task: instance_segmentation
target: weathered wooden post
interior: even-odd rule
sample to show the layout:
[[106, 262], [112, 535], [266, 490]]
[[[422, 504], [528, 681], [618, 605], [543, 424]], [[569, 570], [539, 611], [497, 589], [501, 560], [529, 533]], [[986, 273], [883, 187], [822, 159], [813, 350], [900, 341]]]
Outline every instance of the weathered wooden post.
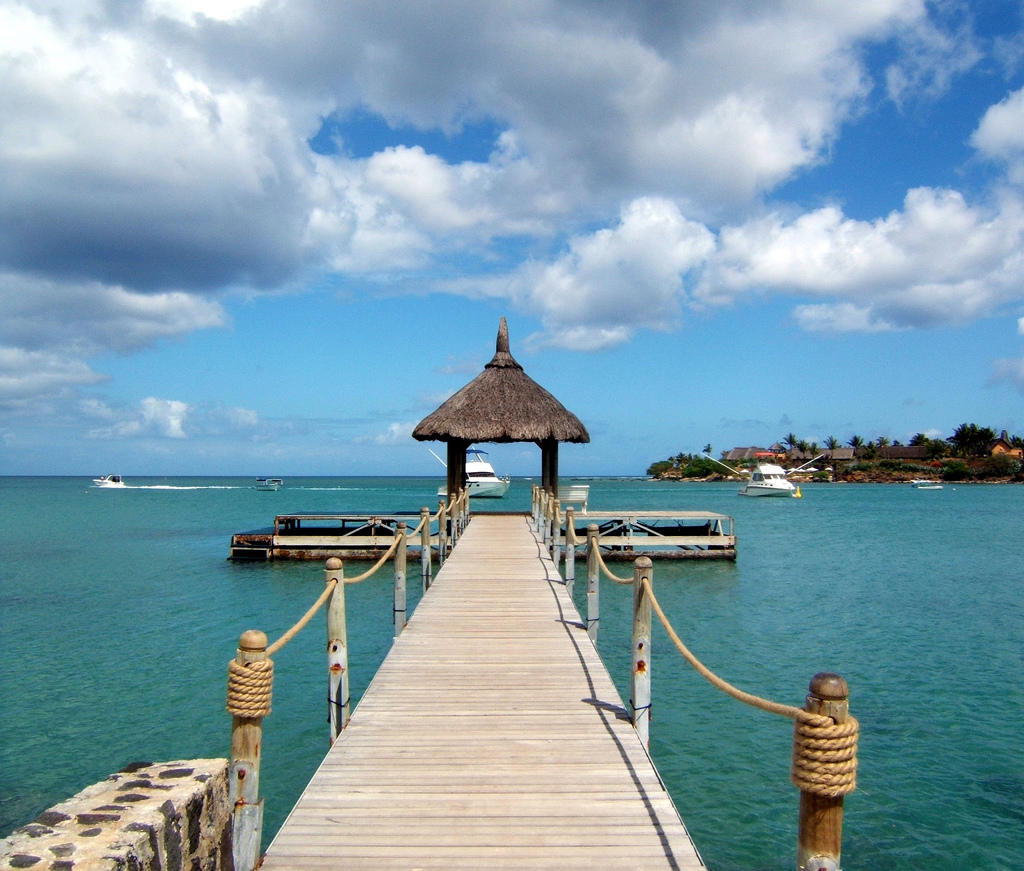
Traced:
[[266, 656], [267, 638], [262, 631], [248, 630], [241, 635], [235, 659], [230, 663], [227, 710], [233, 714], [229, 771], [229, 804], [232, 808], [232, 852], [235, 871], [253, 871], [260, 857], [263, 810], [263, 801], [259, 794], [259, 784], [262, 738], [262, 718], [270, 713], [273, 673], [273, 663]]
[[630, 701], [632, 722], [645, 747], [649, 747], [649, 728], [651, 701], [651, 605], [642, 583], [644, 579], [653, 582], [652, 561], [646, 557], [639, 557], [634, 562], [633, 599], [633, 629], [631, 695]]
[[575, 574], [575, 526], [574, 509], [570, 506], [566, 510], [565, 563], [565, 583], [569, 599], [573, 597]]
[[587, 530], [587, 629], [590, 639], [596, 644], [600, 618], [599, 595], [599, 535], [597, 523], [590, 523]]
[[447, 554], [447, 516], [446, 503], [442, 500], [439, 504], [438, 537], [438, 559], [439, 567], [444, 564]]
[[325, 563], [325, 583], [337, 582], [327, 601], [326, 617], [327, 621], [328, 708], [331, 745], [346, 726], [350, 718], [350, 702], [347, 645], [346, 611], [343, 563], [338, 557], [331, 557]]
[[399, 521], [396, 528], [396, 534], [399, 538], [398, 544], [394, 557], [394, 607], [393, 611], [394, 629], [394, 637], [398, 637], [406, 627], [407, 605], [406, 574], [407, 570], [407, 524], [403, 521]]
[[550, 546], [551, 557], [553, 561], [555, 569], [558, 569], [561, 545], [561, 519], [560, 502], [557, 498], [553, 500], [552, 507]]
[[[852, 774], [848, 785], [832, 791], [842, 791], [837, 795], [825, 795], [801, 786], [799, 815], [797, 871], [837, 871], [840, 867], [844, 798], [845, 793], [853, 788]], [[846, 724], [849, 720], [848, 683], [838, 674], [823, 672], [815, 675], [811, 680], [804, 710], [816, 714], [831, 718], [837, 726]], [[855, 751], [856, 735], [853, 736], [853, 751], [848, 750], [843, 755], [852, 758], [851, 766], [855, 769]]]
[[422, 586], [423, 593], [430, 587], [432, 579], [432, 571], [430, 537], [430, 515], [429, 508], [424, 505], [421, 510], [420, 554]]
[[533, 485], [531, 493], [531, 508], [533, 525], [536, 531], [539, 527], [539, 496], [538, 491], [539, 489], [537, 485]]

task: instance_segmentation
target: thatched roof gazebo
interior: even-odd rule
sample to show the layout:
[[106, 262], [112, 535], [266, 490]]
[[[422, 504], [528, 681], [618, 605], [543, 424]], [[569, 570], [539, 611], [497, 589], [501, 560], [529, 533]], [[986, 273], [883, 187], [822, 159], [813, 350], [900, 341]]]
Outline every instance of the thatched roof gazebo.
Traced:
[[422, 441], [445, 441], [447, 445], [448, 493], [452, 494], [464, 485], [466, 449], [475, 442], [511, 443], [516, 442], [534, 442], [540, 446], [542, 453], [542, 486], [554, 493], [558, 488], [558, 442], [589, 443], [590, 437], [585, 426], [550, 393], [529, 377], [510, 353], [507, 323], [503, 316], [498, 331], [495, 354], [482, 373], [420, 422], [413, 431], [413, 437]]

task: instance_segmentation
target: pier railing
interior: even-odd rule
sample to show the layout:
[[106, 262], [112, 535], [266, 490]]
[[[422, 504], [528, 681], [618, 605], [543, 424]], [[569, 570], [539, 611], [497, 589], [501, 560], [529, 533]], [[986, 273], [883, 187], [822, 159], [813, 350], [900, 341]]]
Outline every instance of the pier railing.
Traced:
[[266, 633], [253, 629], [242, 633], [236, 654], [228, 668], [227, 711], [232, 714], [231, 752], [229, 766], [229, 802], [233, 810], [231, 834], [234, 871], [253, 871], [260, 859], [263, 807], [259, 786], [263, 718], [271, 713], [274, 668], [271, 657], [293, 639], [326, 604], [329, 735], [332, 744], [349, 722], [351, 712], [345, 596], [345, 586], [371, 579], [389, 559], [394, 559], [394, 593], [393, 600], [394, 636], [399, 637], [407, 623], [407, 544], [419, 535], [422, 585], [424, 593], [432, 583], [430, 524], [437, 522], [438, 564], [442, 564], [469, 522], [469, 496], [465, 488], [440, 505], [433, 516], [427, 507], [421, 508], [419, 525], [410, 531], [404, 521], [397, 524], [393, 543], [371, 568], [355, 577], [345, 577], [343, 561], [335, 556], [325, 562], [325, 589], [303, 616], [273, 644], [268, 644]]
[[[587, 540], [588, 590], [587, 631], [595, 642], [599, 623], [599, 573], [618, 584], [633, 586], [633, 615], [630, 717], [640, 737], [648, 746], [651, 702], [651, 628], [653, 611], [679, 653], [708, 682], [739, 702], [794, 720], [793, 752], [790, 779], [800, 791], [797, 860], [797, 871], [837, 871], [840, 867], [844, 797], [856, 788], [858, 721], [849, 714], [849, 686], [841, 676], [827, 672], [817, 673], [811, 680], [804, 708], [782, 704], [742, 691], [712, 672], [687, 648], [665, 614], [653, 591], [653, 562], [645, 556], [635, 560], [633, 577], [622, 578], [611, 572], [601, 555], [596, 524], [589, 524]], [[572, 589], [566, 564], [566, 585]]]

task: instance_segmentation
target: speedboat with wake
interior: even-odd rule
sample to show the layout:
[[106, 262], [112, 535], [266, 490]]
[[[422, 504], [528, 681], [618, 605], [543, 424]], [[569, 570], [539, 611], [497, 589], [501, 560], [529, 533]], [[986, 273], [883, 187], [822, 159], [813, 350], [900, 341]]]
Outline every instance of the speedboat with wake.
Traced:
[[94, 486], [103, 488], [124, 488], [126, 485], [120, 475], [104, 475], [93, 479]]

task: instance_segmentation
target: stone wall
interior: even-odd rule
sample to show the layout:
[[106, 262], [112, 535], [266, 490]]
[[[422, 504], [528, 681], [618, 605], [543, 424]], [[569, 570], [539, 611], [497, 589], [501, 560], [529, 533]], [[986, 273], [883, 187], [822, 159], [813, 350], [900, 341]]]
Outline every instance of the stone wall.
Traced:
[[42, 813], [36, 820], [0, 841], [0, 869], [33, 869], [37, 871], [231, 871], [230, 814], [227, 796], [227, 762], [223, 759], [201, 759], [162, 763], [136, 763]]

